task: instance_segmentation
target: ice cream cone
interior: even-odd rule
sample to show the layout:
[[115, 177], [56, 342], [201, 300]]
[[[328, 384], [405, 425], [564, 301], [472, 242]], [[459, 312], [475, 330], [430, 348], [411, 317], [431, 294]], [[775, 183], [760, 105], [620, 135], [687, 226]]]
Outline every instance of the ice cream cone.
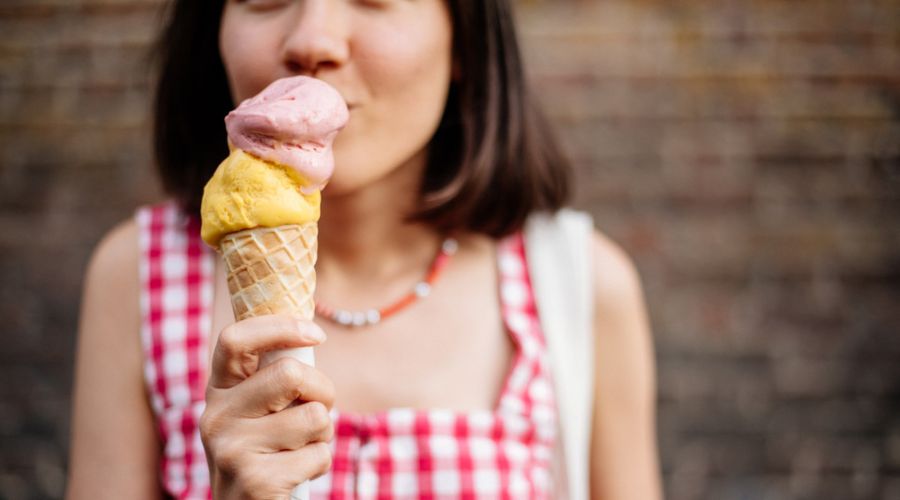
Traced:
[[314, 315], [314, 294], [316, 283], [315, 265], [317, 256], [317, 222], [311, 222], [302, 225], [291, 224], [270, 228], [260, 227], [227, 234], [220, 242], [219, 248], [226, 264], [228, 285], [236, 320], [267, 314], [295, 314], [311, 321]]
[[[317, 257], [317, 222], [290, 224], [271, 228], [260, 227], [227, 234], [220, 240], [219, 247], [226, 265], [228, 286], [235, 318], [239, 321], [251, 317], [268, 314], [295, 314], [312, 321], [314, 314], [314, 294], [316, 283], [315, 265]], [[296, 348], [263, 353], [259, 366], [265, 366], [282, 357], [290, 357], [314, 366], [313, 348]], [[292, 489], [290, 500], [309, 500], [309, 482], [303, 482]]]
[[[205, 187], [201, 207], [201, 237], [210, 246], [219, 250], [225, 261], [235, 320], [270, 314], [294, 314], [310, 321], [314, 317], [315, 266], [317, 255], [317, 223], [320, 214], [321, 190], [327, 183], [333, 171], [334, 163], [331, 146], [335, 136], [347, 123], [349, 112], [340, 93], [322, 81], [303, 76], [295, 76], [274, 81], [259, 94], [244, 101], [225, 118], [231, 153], [218, 167]], [[314, 366], [313, 347], [302, 347], [261, 352], [259, 364], [261, 369], [280, 358], [287, 357]], [[308, 483], [304, 481], [291, 492], [291, 499], [309, 499]]]

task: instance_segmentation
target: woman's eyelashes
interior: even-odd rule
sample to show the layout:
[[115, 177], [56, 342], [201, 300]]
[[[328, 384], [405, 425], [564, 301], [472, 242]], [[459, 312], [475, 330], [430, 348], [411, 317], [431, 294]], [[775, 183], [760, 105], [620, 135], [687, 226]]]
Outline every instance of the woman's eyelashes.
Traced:
[[[305, 0], [232, 0], [234, 3], [246, 5], [253, 8], [264, 9], [282, 7], [295, 2], [302, 2]], [[386, 8], [401, 2], [398, 0], [328, 0], [331, 1], [344, 1], [349, 3], [372, 8]]]
[[399, 0], [353, 0], [353, 3], [357, 4], [363, 7], [375, 9], [384, 9], [390, 7], [394, 4], [399, 3]]
[[235, 0], [235, 3], [243, 5], [253, 10], [260, 11], [266, 11], [278, 9], [287, 6], [296, 0]]

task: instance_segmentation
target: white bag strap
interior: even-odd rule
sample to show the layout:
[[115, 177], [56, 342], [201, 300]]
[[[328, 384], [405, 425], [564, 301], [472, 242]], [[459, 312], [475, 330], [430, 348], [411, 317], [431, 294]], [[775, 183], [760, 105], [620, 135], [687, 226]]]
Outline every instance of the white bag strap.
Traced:
[[589, 485], [589, 452], [592, 423], [594, 379], [593, 287], [591, 259], [593, 224], [589, 215], [571, 210], [562, 210], [554, 214], [536, 214], [529, 218], [524, 231], [527, 260], [539, 317], [546, 338], [558, 409], [560, 438], [558, 442], [556, 459], [557, 497], [573, 500], [587, 500]]

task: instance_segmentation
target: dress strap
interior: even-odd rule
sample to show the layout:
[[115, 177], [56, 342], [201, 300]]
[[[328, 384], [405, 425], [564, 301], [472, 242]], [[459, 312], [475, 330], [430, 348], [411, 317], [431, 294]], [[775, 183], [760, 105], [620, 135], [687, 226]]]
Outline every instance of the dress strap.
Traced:
[[501, 313], [506, 327], [517, 347], [517, 351], [510, 374], [500, 400], [500, 409], [527, 415], [539, 413], [541, 409], [554, 407], [550, 377], [546, 359], [546, 346], [536, 307], [526, 260], [524, 241], [520, 232], [498, 242], [497, 251]]
[[185, 215], [173, 202], [139, 209], [135, 216], [139, 227], [140, 271], [141, 336], [144, 353], [144, 377], [164, 447], [161, 459], [161, 478], [165, 489], [173, 498], [184, 499], [210, 498], [208, 470], [198, 428], [199, 419], [205, 407], [204, 393], [208, 366], [208, 343], [213, 280], [213, 253], [205, 247], [199, 236], [199, 221]]

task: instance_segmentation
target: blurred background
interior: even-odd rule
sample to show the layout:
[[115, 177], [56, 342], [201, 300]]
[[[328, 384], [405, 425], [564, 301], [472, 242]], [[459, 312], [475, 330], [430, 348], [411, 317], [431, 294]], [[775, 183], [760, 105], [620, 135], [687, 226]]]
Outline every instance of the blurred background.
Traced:
[[[668, 499], [900, 499], [900, 0], [696, 0], [677, 2], [662, 0], [518, 0], [518, 15], [525, 54], [533, 79], [579, 170], [575, 206], [592, 212], [598, 226], [628, 249], [642, 272], [656, 337], [659, 393], [659, 437]], [[61, 498], [67, 467], [70, 395], [81, 281], [91, 249], [111, 226], [130, 215], [137, 205], [161, 199], [150, 156], [148, 51], [160, 23], [163, 0], [3, 0], [0, 4], [0, 292], [0, 499]]]

